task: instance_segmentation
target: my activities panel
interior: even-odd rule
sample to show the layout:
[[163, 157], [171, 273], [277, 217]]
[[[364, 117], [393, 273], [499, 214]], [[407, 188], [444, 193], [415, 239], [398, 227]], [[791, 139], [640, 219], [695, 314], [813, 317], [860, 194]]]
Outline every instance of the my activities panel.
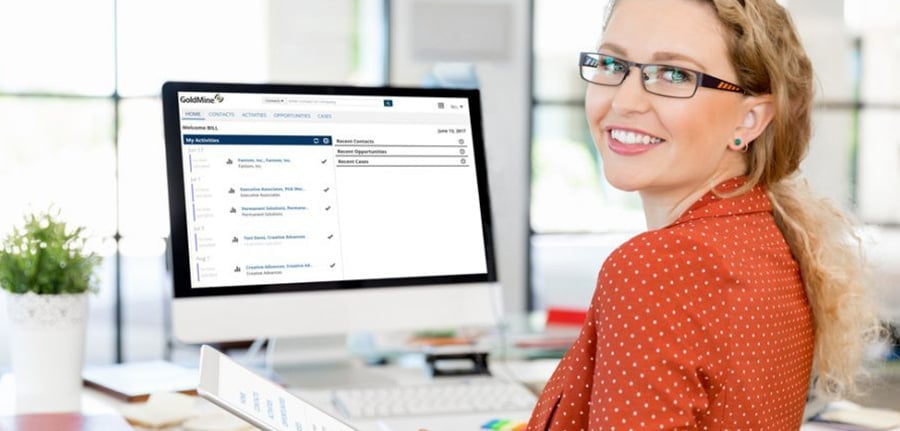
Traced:
[[182, 134], [185, 192], [193, 287], [206, 287], [478, 273], [486, 272], [479, 198], [468, 116], [461, 105], [393, 99], [390, 104], [337, 98], [337, 104], [285, 104], [292, 99], [267, 97], [257, 106], [182, 107]]
[[334, 174], [330, 135], [184, 134], [183, 139], [186, 161], [186, 197], [189, 241], [192, 267], [192, 287], [282, 283], [299, 273], [305, 281], [334, 279], [339, 272], [340, 246], [337, 240], [338, 226], [333, 194]]

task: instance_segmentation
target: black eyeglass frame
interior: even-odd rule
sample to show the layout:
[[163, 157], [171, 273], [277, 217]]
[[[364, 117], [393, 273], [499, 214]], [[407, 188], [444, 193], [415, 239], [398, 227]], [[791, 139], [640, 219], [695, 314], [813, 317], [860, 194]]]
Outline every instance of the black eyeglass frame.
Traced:
[[[594, 52], [580, 52], [579, 73], [582, 79], [591, 84], [612, 87], [620, 86], [627, 78], [633, 68], [636, 67], [641, 71], [642, 78], [646, 67], [665, 67], [692, 72], [697, 75], [693, 92], [689, 95], [685, 96], [675, 96], [657, 93], [647, 88], [645, 80], [641, 79], [641, 83], [643, 87], [647, 92], [664, 97], [687, 99], [693, 97], [696, 93], [698, 88], [701, 87], [747, 95], [752, 95], [752, 93], [740, 86], [736, 84], [699, 71], [685, 67], [654, 63], [650, 64], [630, 61], [606, 54]], [[605, 84], [596, 82], [589, 79], [584, 75], [584, 67], [595, 67], [599, 66], [599, 61], [597, 65], [586, 61], [591, 55], [610, 58], [627, 66], [621, 80], [616, 84]]]

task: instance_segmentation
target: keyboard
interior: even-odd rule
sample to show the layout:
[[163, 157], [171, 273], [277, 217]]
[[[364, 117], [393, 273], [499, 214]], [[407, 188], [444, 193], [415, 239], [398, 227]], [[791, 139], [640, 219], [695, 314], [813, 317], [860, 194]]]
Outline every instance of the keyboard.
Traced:
[[337, 389], [332, 392], [332, 400], [336, 408], [350, 419], [359, 419], [410, 416], [427, 416], [470, 413], [511, 411], [531, 411], [537, 400], [534, 394], [517, 382], [499, 379], [487, 378], [481, 379], [439, 382], [417, 385], [404, 385], [385, 387]]

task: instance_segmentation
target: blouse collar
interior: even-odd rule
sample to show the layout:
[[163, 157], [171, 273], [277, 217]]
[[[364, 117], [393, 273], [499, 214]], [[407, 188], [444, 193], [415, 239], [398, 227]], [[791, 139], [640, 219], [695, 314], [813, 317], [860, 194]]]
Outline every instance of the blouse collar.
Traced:
[[[726, 198], [716, 196], [712, 190], [708, 192], [693, 204], [677, 219], [669, 227], [697, 219], [716, 217], [724, 217], [772, 211], [772, 205], [762, 186], [756, 185], [744, 194]], [[720, 193], [726, 194], [738, 188], [747, 182], [747, 177], [742, 176], [726, 180], [713, 188]]]

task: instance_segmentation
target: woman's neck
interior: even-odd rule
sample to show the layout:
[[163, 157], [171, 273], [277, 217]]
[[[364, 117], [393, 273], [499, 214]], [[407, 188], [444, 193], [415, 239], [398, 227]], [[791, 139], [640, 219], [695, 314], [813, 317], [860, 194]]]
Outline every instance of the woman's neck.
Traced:
[[716, 185], [714, 184], [705, 184], [700, 188], [684, 190], [679, 190], [677, 194], [672, 191], [665, 193], [656, 193], [648, 191], [641, 191], [640, 193], [643, 204], [647, 229], [652, 230], [660, 229], [669, 225], [679, 218], [690, 206], [704, 195]]
[[692, 205], [703, 196], [719, 184], [727, 180], [744, 174], [745, 169], [726, 169], [713, 175], [705, 182], [674, 188], [643, 190], [639, 192], [641, 197], [648, 230], [655, 230], [668, 226], [678, 219]]

